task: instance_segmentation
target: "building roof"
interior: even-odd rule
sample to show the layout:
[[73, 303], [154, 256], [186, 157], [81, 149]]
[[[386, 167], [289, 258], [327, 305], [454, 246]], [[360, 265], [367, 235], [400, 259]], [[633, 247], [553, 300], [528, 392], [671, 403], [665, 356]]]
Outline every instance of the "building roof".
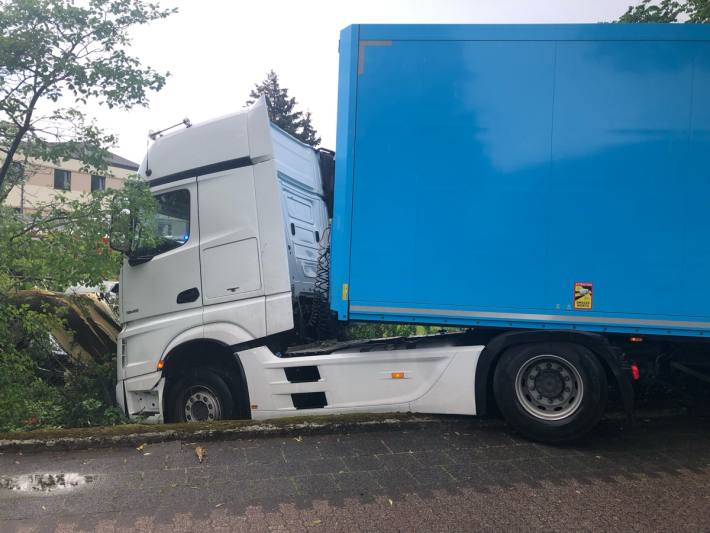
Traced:
[[115, 167], [124, 169], [129, 170], [137, 171], [140, 166], [136, 163], [111, 152], [109, 152], [110, 158], [108, 162], [109, 165]]
[[[108, 151], [109, 156], [107, 159], [107, 164], [110, 166], [127, 170], [136, 171], [139, 169], [139, 164], [127, 159], [112, 152]], [[48, 145], [55, 145], [60, 144], [55, 142], [49, 142]], [[76, 153], [74, 158], [77, 158]]]

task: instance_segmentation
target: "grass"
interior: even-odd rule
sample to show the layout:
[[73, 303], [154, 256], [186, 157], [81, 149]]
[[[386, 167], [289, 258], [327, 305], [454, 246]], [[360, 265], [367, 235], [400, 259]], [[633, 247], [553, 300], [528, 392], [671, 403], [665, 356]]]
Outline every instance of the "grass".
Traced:
[[370, 422], [381, 422], [387, 420], [405, 420], [416, 418], [413, 414], [397, 413], [373, 414], [352, 413], [348, 414], [286, 417], [266, 420], [238, 420], [207, 422], [200, 422], [169, 424], [126, 424], [110, 426], [75, 428], [42, 429], [30, 431], [0, 433], [0, 440], [21, 441], [33, 441], [65, 439], [85, 439], [90, 438], [99, 440], [131, 435], [152, 434], [186, 434], [210, 432], [221, 433], [237, 433], [241, 430], [255, 429], [261, 426], [271, 428], [283, 428], [301, 425], [308, 426], [316, 426], [326, 424], [346, 425]]

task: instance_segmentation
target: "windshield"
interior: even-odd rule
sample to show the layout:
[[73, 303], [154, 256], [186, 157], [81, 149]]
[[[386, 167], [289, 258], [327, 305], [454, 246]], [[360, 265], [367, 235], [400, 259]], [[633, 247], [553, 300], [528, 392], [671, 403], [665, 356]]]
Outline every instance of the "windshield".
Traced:
[[164, 253], [181, 246], [189, 240], [190, 232], [190, 193], [186, 188], [156, 195], [157, 209], [153, 221], [142, 221], [139, 240], [135, 256], [153, 256]]

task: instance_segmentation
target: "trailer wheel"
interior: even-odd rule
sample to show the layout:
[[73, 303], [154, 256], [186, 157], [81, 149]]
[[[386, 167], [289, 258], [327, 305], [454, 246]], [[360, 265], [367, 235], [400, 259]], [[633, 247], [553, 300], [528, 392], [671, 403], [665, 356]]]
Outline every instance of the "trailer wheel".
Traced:
[[510, 425], [529, 438], [548, 443], [563, 443], [579, 439], [596, 425], [604, 412], [607, 400], [607, 383], [605, 371], [596, 356], [584, 346], [568, 343], [538, 343], [511, 347], [503, 353], [496, 367], [493, 382], [494, 394], [499, 408]]
[[232, 415], [234, 403], [232, 393], [223, 378], [217, 373], [209, 369], [194, 369], [176, 384], [173, 395], [173, 418], [178, 422], [198, 422], [229, 419]]

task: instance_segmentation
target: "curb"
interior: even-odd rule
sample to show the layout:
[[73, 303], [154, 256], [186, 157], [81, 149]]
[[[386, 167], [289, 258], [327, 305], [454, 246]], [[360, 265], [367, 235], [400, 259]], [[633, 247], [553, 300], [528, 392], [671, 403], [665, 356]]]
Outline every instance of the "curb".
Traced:
[[[207, 424], [185, 424], [141, 425], [52, 430], [0, 435], [0, 453], [80, 450], [93, 448], [128, 447], [180, 440], [213, 441], [217, 440], [262, 438], [320, 434], [367, 432], [388, 429], [404, 430], [438, 426], [445, 431], [450, 426], [465, 426], [471, 430], [487, 428], [503, 428], [507, 426], [502, 419], [449, 415], [425, 415], [406, 413], [388, 413], [384, 414], [349, 414], [300, 417], [290, 417], [260, 421], [254, 420], [214, 422]], [[636, 412], [636, 428], [652, 423], [689, 418], [687, 410], [671, 408], [647, 411], [642, 409]], [[625, 413], [608, 413], [600, 423], [621, 423], [624, 427]]]
[[[107, 428], [108, 435], [69, 436], [77, 430], [55, 430], [52, 437], [33, 436], [32, 433], [24, 433], [17, 439], [0, 438], [0, 452], [64, 451], [93, 448], [124, 447], [179, 440], [198, 440], [202, 441], [236, 439], [243, 439], [343, 432], [363, 432], [384, 429], [418, 429], [428, 426], [475, 420], [480, 426], [503, 425], [499, 421], [430, 415], [395, 414], [358, 416], [348, 415], [329, 415], [299, 419], [289, 418], [274, 419], [266, 421], [233, 421], [213, 424], [209, 426], [195, 424], [140, 426], [135, 431], [123, 434], [109, 434], [113, 428]], [[116, 426], [114, 431], [120, 431], [122, 426]], [[93, 428], [98, 432], [103, 428]], [[195, 425], [194, 429], [186, 426]], [[67, 433], [67, 437], [60, 434]]]

